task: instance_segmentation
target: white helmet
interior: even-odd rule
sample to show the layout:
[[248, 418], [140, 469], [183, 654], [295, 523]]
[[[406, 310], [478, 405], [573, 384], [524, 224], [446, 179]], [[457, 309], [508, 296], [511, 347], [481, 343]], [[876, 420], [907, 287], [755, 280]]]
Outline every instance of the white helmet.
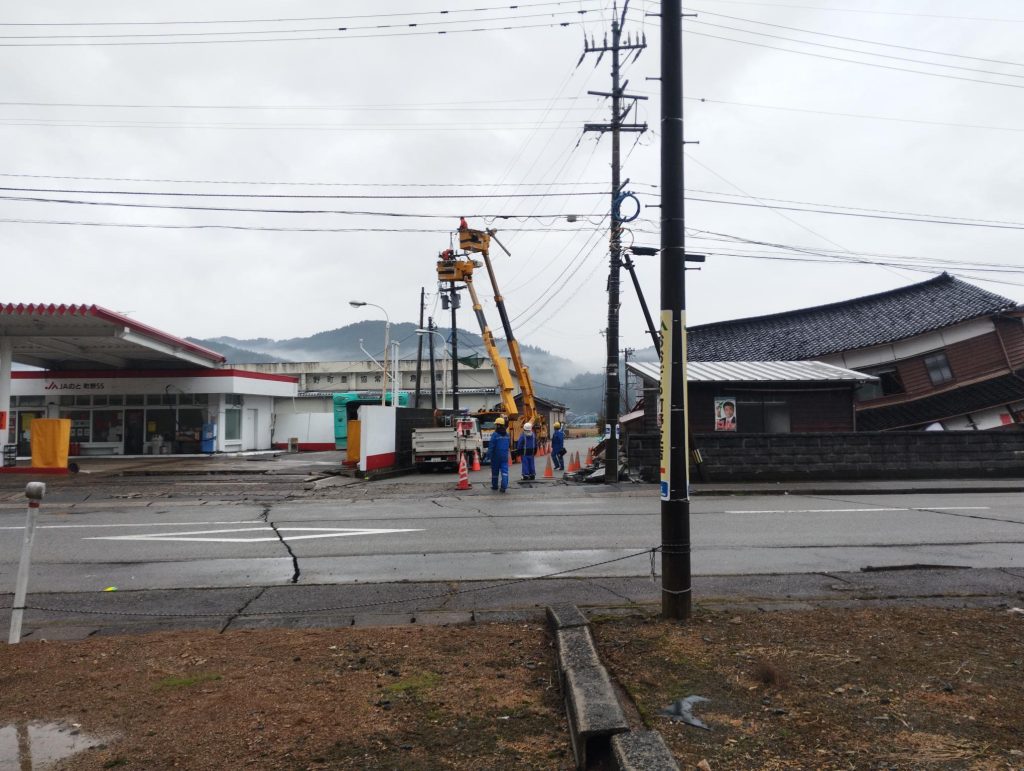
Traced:
[[526, 422], [522, 428], [526, 431], [532, 431], [533, 425], [531, 422]]

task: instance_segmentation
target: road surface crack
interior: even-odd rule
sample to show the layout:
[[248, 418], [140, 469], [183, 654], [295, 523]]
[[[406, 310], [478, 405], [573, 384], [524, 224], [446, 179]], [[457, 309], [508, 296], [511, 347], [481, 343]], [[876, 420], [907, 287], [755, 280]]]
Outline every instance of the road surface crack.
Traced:
[[289, 583], [296, 584], [298, 581], [301, 573], [297, 556], [282, 535], [274, 522], [268, 522], [281, 543], [291, 557], [294, 571]]
[[226, 621], [219, 631], [222, 635], [226, 631], [237, 618], [241, 616], [248, 607], [254, 602], [262, 597], [267, 590], [267, 587], [262, 587], [257, 593], [245, 601]]

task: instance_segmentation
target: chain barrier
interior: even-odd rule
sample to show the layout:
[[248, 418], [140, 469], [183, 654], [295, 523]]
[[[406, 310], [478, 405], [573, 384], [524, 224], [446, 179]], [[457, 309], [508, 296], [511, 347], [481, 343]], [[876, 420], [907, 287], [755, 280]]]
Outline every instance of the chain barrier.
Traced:
[[[511, 580], [487, 585], [414, 597], [344, 605], [328, 606], [306, 609], [262, 611], [248, 614], [254, 616], [278, 616], [297, 615], [361, 609], [455, 597], [478, 592], [504, 588], [530, 582], [554, 578], [643, 556], [650, 555], [653, 572], [655, 556], [663, 547], [657, 546], [623, 556], [543, 575]], [[159, 613], [140, 611], [101, 610], [77, 608], [63, 608], [27, 604], [20, 607], [3, 608], [13, 610], [34, 610], [39, 612], [112, 616], [158, 618], [207, 618], [228, 616], [246, 617], [246, 613], [226, 611], [203, 613]]]

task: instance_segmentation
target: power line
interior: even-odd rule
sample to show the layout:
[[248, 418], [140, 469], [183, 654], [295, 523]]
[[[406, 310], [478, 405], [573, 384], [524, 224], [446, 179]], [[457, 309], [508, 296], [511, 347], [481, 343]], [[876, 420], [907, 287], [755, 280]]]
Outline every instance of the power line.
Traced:
[[[312, 193], [294, 194], [242, 193], [168, 191], [112, 190], [51, 188], [10, 187], [0, 186], [0, 191], [11, 192], [72, 194], [159, 197], [233, 198], [254, 199], [322, 199], [345, 200], [453, 200], [486, 199], [493, 196], [481, 193], [404, 193], [316, 194]], [[608, 191], [567, 191], [550, 193], [514, 193], [504, 194], [502, 198], [550, 198], [608, 196]]]
[[937, 126], [1015, 132], [1024, 132], [1024, 128], [1018, 127], [982, 125], [946, 122], [856, 113], [848, 113], [773, 105], [738, 102], [701, 97], [683, 97], [689, 101], [697, 101], [710, 104], [718, 104], [757, 109], [761, 109], [829, 116], [904, 123], [931, 126]]
[[1004, 60], [979, 57], [931, 49], [927, 49], [898, 44], [834, 34], [802, 28], [783, 25], [752, 19], [716, 13], [694, 8], [689, 10], [705, 15], [780, 29], [831, 38], [922, 53], [1014, 66], [1024, 66], [1024, 63]]
[[430, 31], [386, 32], [355, 35], [343, 34], [294, 37], [273, 37], [248, 39], [240, 38], [220, 40], [156, 40], [134, 41], [64, 42], [0, 43], [0, 47], [13, 48], [100, 47], [149, 46], [232, 44], [279, 42], [314, 41], [329, 40], [339, 42], [364, 39], [419, 37], [430, 35], [435, 36], [515, 30], [578, 26], [584, 24], [584, 21], [561, 21], [557, 22], [505, 26], [452, 29]]
[[[550, 100], [541, 98], [518, 98], [486, 100], [395, 103], [382, 103], [339, 105], [324, 105], [306, 104], [296, 105], [222, 104], [218, 105], [204, 104], [174, 104], [104, 103], [76, 102], [0, 101], [0, 106], [18, 106], [129, 109], [234, 110], [286, 111], [293, 110], [334, 111], [377, 110], [415, 111], [433, 107], [449, 110], [476, 110], [485, 105], [487, 110], [532, 111], [548, 110], [548, 107], [522, 107], [524, 103], [544, 102], [561, 100], [576, 101], [580, 97], [554, 97]], [[502, 104], [515, 106], [495, 107]]]
[[972, 17], [941, 14], [861, 9], [839, 8], [816, 5], [805, 5], [778, 3], [760, 2], [752, 0], [703, 0], [707, 2], [714, 2], [738, 5], [749, 5], [770, 8], [779, 8], [809, 10], [824, 12], [844, 13], [889, 16], [895, 16], [944, 19], [945, 20], [1008, 23], [1024, 23], [1024, 19], [1016, 18]]
[[143, 38], [150, 40], [156, 38], [170, 38], [223, 37], [231, 35], [260, 35], [332, 32], [358, 32], [369, 30], [403, 29], [449, 25], [453, 23], [487, 23], [538, 18], [551, 18], [561, 16], [581, 16], [587, 14], [589, 10], [579, 10], [533, 14], [519, 14], [464, 20], [427, 21], [415, 23], [381, 24], [364, 26], [342, 27], [293, 28], [289, 29], [191, 32], [127, 33], [101, 33], [58, 35], [0, 35], [0, 40], [39, 40]]
[[[1024, 84], [1002, 83], [995, 81], [972, 78], [944, 73], [929, 72], [890, 65], [832, 56], [805, 51], [795, 50], [758, 42], [744, 40], [685, 29], [684, 33], [691, 35], [741, 44], [751, 46], [807, 56], [815, 58], [855, 64], [888, 70], [981, 84], [1014, 88], [1024, 88]], [[868, 52], [861, 52], [867, 55], [878, 55]]]
[[525, 3], [477, 8], [465, 8], [443, 9], [428, 11], [410, 11], [340, 16], [244, 19], [127, 21], [73, 22], [0, 22], [0, 27], [68, 27], [91, 26], [159, 26], [229, 24], [274, 23], [340, 20], [429, 16], [498, 11], [512, 9], [571, 5], [579, 6], [586, 0], [552, 0], [547, 2]]
[[0, 118], [0, 126], [16, 127], [24, 126], [60, 128], [100, 128], [222, 130], [255, 131], [332, 131], [355, 132], [364, 131], [450, 132], [536, 130], [558, 131], [567, 128], [559, 125], [520, 122], [514, 123], [468, 123], [464, 122], [381, 124], [281, 124], [264, 123], [254, 124], [230, 123], [193, 123], [162, 121], [119, 121], [15, 118]]
[[[447, 234], [452, 232], [450, 228], [407, 227], [403, 228], [352, 227], [337, 228], [325, 227], [285, 227], [240, 225], [219, 223], [209, 224], [182, 224], [140, 223], [14, 218], [0, 218], [0, 223], [15, 224], [98, 227], [140, 229], [197, 230], [225, 230], [296, 233], [414, 233]], [[557, 231], [562, 232], [588, 232], [591, 228], [511, 227], [503, 230], [512, 233]]]
[[[521, 187], [582, 186], [605, 186], [607, 182], [598, 181], [590, 182], [538, 182], [500, 183], [413, 183], [375, 182], [277, 181], [233, 180], [213, 180], [170, 178], [158, 178], [27, 174], [8, 172], [0, 172], [0, 177], [15, 178], [126, 182], [255, 186], [295, 186], [359, 188], [463, 188], [508, 186]], [[632, 185], [644, 185], [647, 183], [633, 182]]]
[[[693, 21], [689, 24], [694, 24], [773, 39], [820, 48], [877, 57], [892, 60], [975, 73], [995, 75], [1000, 77], [1017, 78], [1024, 78], [1024, 75], [1001, 72], [930, 61], [840, 46], [803, 40], [725, 25], [699, 21]], [[940, 52], [929, 52], [941, 55], [950, 55]], [[866, 42], [873, 45], [886, 45], [886, 44]], [[1013, 61], [1007, 64], [1022, 66]], [[822, 33], [808, 33], [812, 34], [824, 34]]]

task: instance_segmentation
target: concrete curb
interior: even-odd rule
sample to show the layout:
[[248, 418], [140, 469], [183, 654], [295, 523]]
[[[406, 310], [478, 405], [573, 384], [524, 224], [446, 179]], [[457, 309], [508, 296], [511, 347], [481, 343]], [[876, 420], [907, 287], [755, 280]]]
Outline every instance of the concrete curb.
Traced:
[[680, 771], [659, 733], [651, 731], [630, 732], [630, 728], [607, 671], [602, 665], [586, 619], [576, 606], [571, 605], [548, 606], [546, 614], [557, 645], [559, 682], [565, 703], [576, 767], [581, 771], [596, 767], [609, 767], [625, 771]]

